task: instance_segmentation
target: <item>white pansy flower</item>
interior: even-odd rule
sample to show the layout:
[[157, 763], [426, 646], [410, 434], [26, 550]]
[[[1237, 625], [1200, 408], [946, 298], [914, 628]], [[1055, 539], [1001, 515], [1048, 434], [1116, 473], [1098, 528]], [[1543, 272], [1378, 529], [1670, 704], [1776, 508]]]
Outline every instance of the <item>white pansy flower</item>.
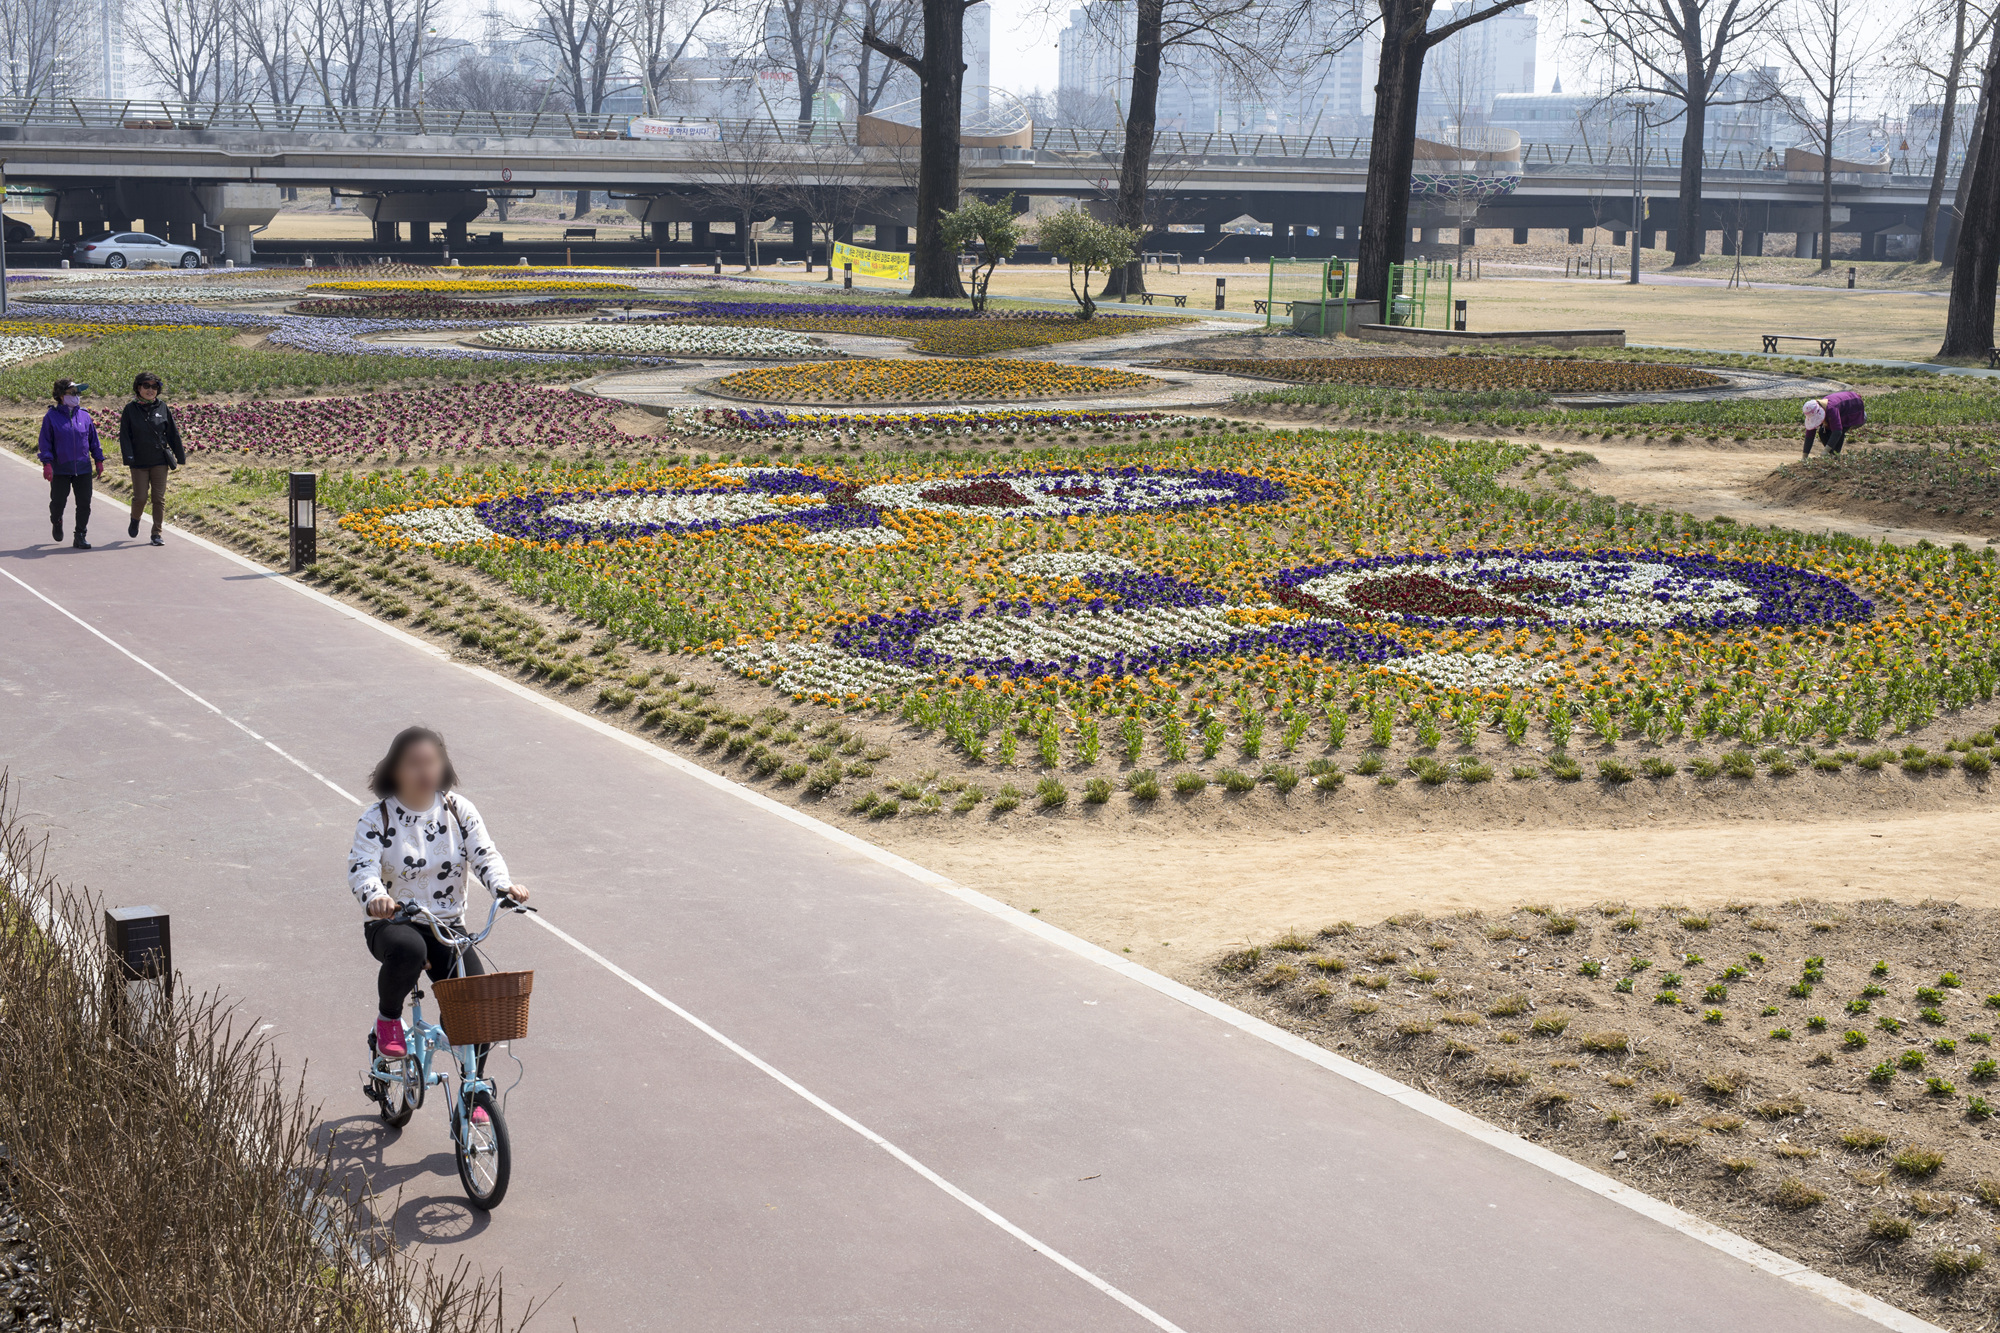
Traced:
[[855, 548], [868, 548], [898, 544], [905, 541], [904, 535], [896, 529], [884, 526], [869, 527], [813, 532], [804, 539], [809, 544]]
[[718, 650], [714, 658], [735, 670], [767, 681], [786, 693], [842, 696], [898, 689], [930, 679], [929, 675], [893, 664], [858, 657], [821, 643], [789, 644], [762, 643]]
[[[1063, 515], [1080, 512], [1145, 510], [1179, 505], [1227, 502], [1236, 498], [1233, 491], [1204, 484], [1199, 477], [1147, 474], [1132, 476], [1084, 473], [1056, 473], [987, 477], [941, 478], [924, 481], [880, 483], [863, 488], [855, 496], [859, 502], [890, 508], [940, 513], [997, 516]], [[992, 503], [972, 503], [954, 496], [968, 496], [979, 490], [994, 498]]]
[[1009, 563], [1008, 571], [1024, 576], [1057, 578], [1078, 576], [1091, 573], [1115, 573], [1138, 570], [1138, 565], [1122, 558], [1099, 552], [1055, 552], [1024, 555]]
[[443, 506], [388, 515], [382, 521], [397, 529], [410, 540], [422, 544], [458, 544], [492, 540], [498, 535], [483, 522], [472, 508], [461, 506]]
[[1319, 600], [1330, 614], [1343, 619], [1454, 618], [1454, 613], [1388, 610], [1353, 600], [1354, 591], [1376, 581], [1427, 576], [1523, 609], [1524, 614], [1476, 612], [1474, 618], [1562, 624], [1610, 620], [1633, 625], [1662, 625], [1684, 616], [1753, 615], [1762, 603], [1747, 585], [1726, 577], [1690, 573], [1669, 564], [1641, 559], [1588, 561], [1493, 557], [1340, 570], [1299, 583], [1299, 590]]
[[1444, 688], [1469, 689], [1525, 686], [1541, 682], [1559, 673], [1559, 668], [1552, 663], [1535, 666], [1521, 660], [1481, 652], [1472, 654], [1424, 653], [1385, 661], [1380, 665], [1390, 672], [1419, 678]]
[[736, 358], [824, 357], [833, 354], [821, 343], [799, 332], [769, 328], [657, 324], [556, 324], [490, 329], [477, 339], [481, 345], [509, 350], [555, 352], [580, 355], [603, 354], [705, 356]]
[[20, 336], [16, 337], [0, 337], [0, 366], [51, 354], [61, 351], [63, 344], [60, 339], [36, 336]]
[[760, 492], [731, 491], [723, 492], [674, 493], [602, 497], [549, 506], [544, 512], [549, 516], [584, 523], [607, 524], [701, 524], [738, 522], [783, 513], [785, 508]]

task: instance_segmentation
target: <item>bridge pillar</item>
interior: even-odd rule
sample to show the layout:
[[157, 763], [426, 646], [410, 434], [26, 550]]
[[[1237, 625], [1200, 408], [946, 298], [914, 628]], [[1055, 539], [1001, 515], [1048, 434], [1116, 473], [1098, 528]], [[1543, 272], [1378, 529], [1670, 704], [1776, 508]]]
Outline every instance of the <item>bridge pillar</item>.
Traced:
[[1513, 228], [1512, 243], [1518, 246], [1524, 246], [1529, 244], [1529, 228], [1523, 227]]
[[1819, 232], [1815, 231], [1803, 231], [1796, 233], [1795, 256], [1799, 258], [1814, 259], [1819, 258], [1818, 249]]
[[1747, 257], [1762, 257], [1764, 249], [1764, 233], [1760, 231], [1745, 230], [1742, 234], [1741, 245], [1742, 253]]
[[1650, 225], [1642, 229], [1640, 235], [1640, 244], [1642, 249], [1651, 249], [1656, 248], [1658, 236], [1658, 230]]
[[1628, 234], [1625, 230], [1613, 229], [1611, 246], [1621, 249], [1627, 245]]
[[80, 240], [84, 233], [82, 221], [74, 220], [58, 221], [58, 238], [65, 241]]
[[711, 240], [709, 222], [701, 220], [692, 221], [692, 248], [699, 250], [707, 250], [713, 248]]
[[1720, 254], [1724, 256], [1734, 256], [1738, 251], [1738, 238], [1740, 233], [1736, 229], [1724, 227], [1721, 232], [1721, 245]]
[[808, 219], [801, 217], [792, 220], [791, 226], [792, 234], [792, 244], [810, 252], [812, 244], [812, 224]]
[[1458, 228], [1458, 244], [1462, 247], [1471, 247], [1477, 245], [1477, 236], [1476, 229], [1468, 226]]
[[465, 221], [455, 219], [444, 223], [444, 241], [446, 245], [455, 249], [463, 247], [467, 244], [467, 225]]
[[398, 224], [392, 221], [378, 220], [373, 223], [374, 239], [377, 243], [394, 245], [398, 240]]
[[1416, 229], [1416, 244], [1432, 246], [1438, 244], [1438, 228], [1434, 226], [1424, 226]]
[[1567, 243], [1571, 245], [1582, 245], [1584, 238], [1584, 227], [1570, 227], [1567, 233]]
[[412, 221], [408, 224], [410, 244], [414, 246], [425, 246], [430, 244], [430, 223], [426, 221]]

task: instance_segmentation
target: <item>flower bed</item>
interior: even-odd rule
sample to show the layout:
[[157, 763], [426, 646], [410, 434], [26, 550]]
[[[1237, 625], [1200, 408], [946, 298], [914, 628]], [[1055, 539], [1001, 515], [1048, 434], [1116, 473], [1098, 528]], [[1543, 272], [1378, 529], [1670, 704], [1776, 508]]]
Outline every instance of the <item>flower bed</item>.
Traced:
[[100, 282], [86, 283], [71, 282], [60, 286], [12, 294], [11, 299], [28, 305], [57, 304], [81, 301], [101, 305], [151, 305], [163, 302], [185, 303], [212, 300], [234, 301], [284, 298], [297, 295], [297, 287], [267, 288], [213, 285], [201, 282], [150, 282], [126, 286]]
[[1165, 381], [1133, 372], [1011, 360], [948, 360], [926, 361], [858, 360], [825, 366], [800, 366], [740, 371], [717, 380], [714, 388], [729, 395], [796, 402], [940, 402], [1070, 397], [1088, 394], [1135, 393], [1165, 387]]
[[63, 344], [59, 338], [32, 336], [0, 336], [0, 366], [53, 354], [62, 350]]
[[310, 283], [309, 290], [321, 292], [383, 293], [454, 293], [480, 295], [570, 291], [629, 293], [635, 289], [631, 283], [588, 278], [527, 278], [514, 280], [457, 279], [342, 279]]
[[183, 436], [191, 455], [213, 451], [255, 457], [328, 462], [392, 450], [412, 450], [474, 456], [495, 451], [528, 451], [556, 440], [587, 448], [614, 448], [632, 441], [612, 424], [614, 401], [528, 385], [505, 382], [472, 386], [392, 392], [355, 397], [176, 406]]
[[602, 308], [605, 299], [590, 297], [562, 297], [516, 302], [460, 300], [441, 293], [423, 292], [305, 299], [288, 308], [291, 314], [318, 317], [355, 318], [383, 318], [406, 317], [456, 320], [517, 319], [586, 315]]
[[1161, 430], [1220, 424], [1213, 419], [1163, 413], [1013, 409], [940, 413], [805, 413], [771, 409], [703, 409], [675, 409], [670, 418], [687, 429], [748, 439], [768, 439], [780, 436], [854, 436], [862, 434], [894, 434], [917, 438], [988, 435], [1049, 434], [1137, 429]]
[[1560, 393], [1642, 393], [1715, 387], [1726, 383], [1721, 377], [1684, 366], [1646, 363], [1534, 358], [1454, 356], [1438, 357], [1385, 356], [1342, 358], [1178, 359], [1159, 362], [1161, 367], [1298, 382], [1466, 392], [1520, 390]]
[[511, 350], [555, 352], [576, 356], [599, 355], [654, 355], [754, 359], [788, 359], [840, 356], [812, 338], [786, 330], [716, 326], [634, 326], [603, 324], [558, 324], [495, 329], [483, 333], [478, 340], [481, 345]]
[[1348, 728], [1541, 738], [1558, 747], [1583, 738], [1865, 744], [1988, 700], [2000, 678], [2000, 562], [1985, 553], [1883, 547], [1855, 539], [1745, 529], [1582, 499], [1554, 504], [1496, 483], [1530, 451], [1519, 445], [1308, 433], [1247, 438], [1231, 436], [1034, 456], [1013, 467], [926, 465], [906, 457], [787, 468], [540, 465], [429, 476], [329, 478], [327, 500], [350, 529], [391, 546], [423, 545], [646, 645], [716, 652], [754, 678], [822, 703], [890, 710], [984, 755], [1015, 733], [1067, 747], [1115, 726], [1139, 752], [1179, 763], [1193, 737], [1221, 728], [1252, 750], [1281, 734], [1337, 749]]
[[99, 338], [134, 332], [172, 332], [216, 327], [212, 325], [188, 324], [88, 323], [72, 320], [0, 319], [0, 337], [29, 337], [61, 340]]
[[1106, 316], [1085, 322], [1067, 314], [1035, 312], [1000, 312], [977, 315], [960, 308], [914, 306], [851, 306], [830, 302], [819, 305], [793, 303], [686, 302], [678, 313], [633, 317], [632, 322], [750, 322], [811, 333], [843, 333], [909, 340], [914, 350], [936, 357], [965, 357], [1149, 331], [1186, 322], [1172, 317]]

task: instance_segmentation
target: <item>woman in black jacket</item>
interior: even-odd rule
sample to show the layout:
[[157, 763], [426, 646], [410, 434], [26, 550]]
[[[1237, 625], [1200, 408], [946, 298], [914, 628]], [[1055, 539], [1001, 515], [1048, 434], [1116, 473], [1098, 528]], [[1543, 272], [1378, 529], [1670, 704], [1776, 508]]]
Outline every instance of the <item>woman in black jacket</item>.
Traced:
[[150, 494], [153, 516], [151, 545], [163, 546], [162, 531], [165, 492], [169, 470], [185, 463], [185, 451], [173, 413], [161, 399], [162, 381], [155, 373], [142, 371], [133, 381], [134, 399], [123, 408], [120, 427], [120, 445], [123, 462], [131, 471], [133, 495], [127, 536], [137, 538], [142, 514]]

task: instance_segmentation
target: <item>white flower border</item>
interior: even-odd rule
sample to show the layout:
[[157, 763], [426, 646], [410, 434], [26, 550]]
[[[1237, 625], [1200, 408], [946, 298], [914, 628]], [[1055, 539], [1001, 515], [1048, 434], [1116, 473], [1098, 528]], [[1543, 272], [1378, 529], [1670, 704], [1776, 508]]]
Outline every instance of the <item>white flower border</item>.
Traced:
[[[1358, 583], [1402, 575], [1429, 574], [1492, 597], [1536, 606], [1545, 613], [1538, 617], [1473, 617], [1515, 622], [1563, 624], [1609, 620], [1641, 625], [1663, 625], [1681, 616], [1754, 615], [1762, 602], [1748, 587], [1731, 579], [1694, 576], [1667, 564], [1631, 559], [1629, 572], [1599, 595], [1571, 605], [1540, 606], [1531, 596], [1494, 592], [1469, 576], [1496, 570], [1519, 570], [1527, 574], [1582, 582], [1604, 572], [1606, 562], [1501, 558], [1426, 562], [1339, 571], [1302, 582], [1299, 589], [1321, 601], [1336, 618], [1403, 620], [1406, 614], [1354, 606], [1346, 592]], [[1662, 582], [1694, 588], [1691, 593], [1662, 602], [1653, 598], [1654, 589]], [[1412, 613], [1418, 619], [1446, 618]]]

